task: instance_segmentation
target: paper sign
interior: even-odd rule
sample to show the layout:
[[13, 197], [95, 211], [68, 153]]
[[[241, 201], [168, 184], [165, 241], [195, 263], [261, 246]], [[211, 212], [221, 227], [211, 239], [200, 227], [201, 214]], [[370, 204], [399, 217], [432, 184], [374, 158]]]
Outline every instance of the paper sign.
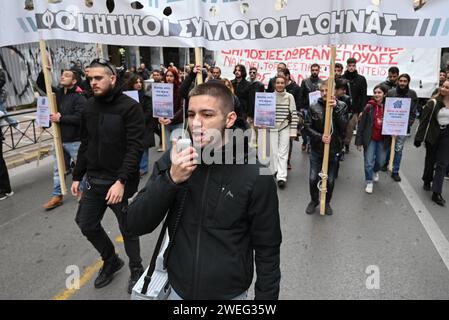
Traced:
[[257, 92], [255, 98], [255, 112], [254, 125], [257, 127], [261, 127], [274, 128], [276, 125], [276, 98], [275, 93], [261, 93]]
[[138, 102], [140, 102], [139, 99], [139, 95], [137, 90], [132, 90], [134, 91], [123, 91], [123, 95], [124, 94], [128, 96]]
[[49, 127], [50, 125], [50, 109], [49, 102], [47, 97], [42, 97], [42, 96], [37, 98], [37, 104], [36, 121], [36, 125], [39, 127]]
[[411, 103], [411, 98], [403, 98], [387, 97], [385, 102], [384, 115], [383, 125], [382, 130], [382, 135], [386, 135], [403, 136], [407, 134], [407, 133]]
[[154, 83], [152, 86], [152, 91], [153, 113], [153, 117], [158, 118], [164, 118], [173, 119], [174, 115], [173, 106], [173, 84], [165, 83]]
[[313, 91], [315, 92], [310, 92], [309, 95], [309, 106], [313, 105], [317, 103], [319, 98], [321, 98], [321, 94], [320, 91]]

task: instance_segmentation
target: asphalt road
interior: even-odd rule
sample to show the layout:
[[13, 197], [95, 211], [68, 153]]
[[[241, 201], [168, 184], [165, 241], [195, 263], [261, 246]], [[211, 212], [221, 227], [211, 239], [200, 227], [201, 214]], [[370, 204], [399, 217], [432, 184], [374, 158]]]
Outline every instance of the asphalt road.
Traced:
[[[353, 148], [342, 163], [332, 202], [334, 216], [306, 215], [304, 211], [309, 201], [308, 180], [309, 167], [307, 154], [300, 151], [300, 144], [294, 143], [293, 170], [289, 172], [287, 188], [279, 191], [281, 221], [283, 236], [281, 251], [281, 299], [449, 299], [449, 211], [430, 202], [430, 194], [422, 189], [421, 177], [424, 160], [424, 150], [413, 147], [410, 139], [405, 148], [401, 173], [405, 179], [400, 183], [394, 182], [387, 173], [381, 173], [379, 182], [375, 184], [373, 195], [364, 193], [363, 155]], [[126, 289], [129, 275], [127, 268], [121, 270], [110, 285], [101, 289], [94, 289], [93, 281], [101, 264], [97, 253], [82, 235], [74, 221], [77, 203], [73, 197], [66, 195], [64, 206], [47, 212], [40, 207], [50, 197], [52, 186], [52, 157], [47, 157], [38, 169], [34, 162], [10, 171], [15, 196], [0, 202], [0, 299], [129, 299]], [[113, 240], [121, 257], [126, 258], [115, 217], [109, 209], [103, 221], [103, 226]], [[145, 265], [149, 262], [158, 232], [141, 238], [142, 255]], [[81, 275], [81, 286], [79, 290], [66, 290], [66, 282], [71, 266], [79, 268]], [[449, 200], [449, 182], [445, 181], [444, 197]], [[161, 154], [152, 149], [150, 157], [153, 161]], [[251, 287], [250, 298], [254, 294]]]

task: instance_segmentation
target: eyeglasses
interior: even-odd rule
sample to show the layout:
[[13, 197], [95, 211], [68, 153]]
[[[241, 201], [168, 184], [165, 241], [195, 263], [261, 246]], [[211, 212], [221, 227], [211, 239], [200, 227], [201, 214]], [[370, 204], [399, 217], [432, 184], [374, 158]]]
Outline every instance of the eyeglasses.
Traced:
[[256, 74], [258, 72], [254, 71], [249, 71], [250, 74]]
[[99, 64], [106, 67], [115, 75], [116, 75], [116, 70], [114, 70], [114, 69], [109, 61], [106, 60], [101, 58], [96, 58], [98, 59], [95, 59], [91, 62], [90, 67], [93, 65], [98, 64]]

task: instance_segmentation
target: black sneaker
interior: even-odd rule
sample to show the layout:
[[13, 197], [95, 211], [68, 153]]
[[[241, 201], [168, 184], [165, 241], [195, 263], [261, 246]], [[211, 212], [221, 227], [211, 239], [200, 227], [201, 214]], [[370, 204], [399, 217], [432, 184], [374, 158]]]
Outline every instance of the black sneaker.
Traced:
[[432, 201], [433, 201], [437, 204], [444, 207], [446, 202], [444, 198], [440, 195], [442, 194], [436, 193], [434, 192], [432, 195]]
[[349, 145], [345, 145], [345, 152], [347, 155], [350, 151], [350, 149]]
[[394, 181], [399, 182], [401, 181], [401, 179], [399, 175], [399, 173], [392, 173], [391, 176]]
[[318, 204], [313, 201], [311, 201], [306, 208], [305, 212], [310, 215], [314, 213], [315, 211], [315, 209]]
[[328, 202], [327, 204], [326, 202], [325, 210], [325, 214], [327, 215], [331, 215], [333, 214], [333, 210]]
[[278, 183], [277, 182], [279, 188], [281, 189], [285, 189], [286, 185], [286, 182], [282, 180], [279, 180]]
[[431, 191], [431, 183], [429, 182], [424, 182], [423, 187], [424, 190], [427, 191]]
[[141, 276], [144, 272], [144, 270], [142, 266], [139, 266], [141, 267], [131, 269], [131, 273], [128, 285], [128, 293], [130, 294], [132, 293], [132, 289], [140, 278]]
[[382, 166], [380, 170], [383, 172], [386, 172], [388, 169], [388, 165], [386, 164], [383, 166]]
[[94, 285], [95, 288], [100, 288], [104, 287], [110, 283], [113, 279], [114, 273], [115, 273], [121, 269], [124, 265], [124, 261], [122, 260], [117, 256], [113, 260], [112, 262], [104, 262], [104, 266], [100, 269], [99, 274], [95, 280]]

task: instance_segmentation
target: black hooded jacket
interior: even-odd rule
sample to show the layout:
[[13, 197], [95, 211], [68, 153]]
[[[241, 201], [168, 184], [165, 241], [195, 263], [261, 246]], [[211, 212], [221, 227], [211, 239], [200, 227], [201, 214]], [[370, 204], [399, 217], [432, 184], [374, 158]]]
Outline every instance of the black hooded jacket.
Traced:
[[[255, 260], [257, 275], [255, 286], [255, 299], [278, 299], [280, 279], [280, 255], [281, 233], [277, 192], [275, 182], [271, 174], [261, 172], [264, 168], [260, 163], [244, 164], [242, 160], [237, 160], [239, 164], [205, 164], [203, 160], [187, 181], [178, 185], [173, 183], [169, 174], [171, 164], [170, 157], [167, 151], [155, 164], [153, 173], [146, 186], [129, 206], [127, 216], [128, 229], [132, 234], [141, 235], [153, 232], [167, 214], [169, 236], [173, 238], [173, 230], [178, 210], [182, 210], [181, 217], [173, 242], [173, 246], [167, 258], [167, 250], [164, 255], [170, 284], [183, 299], [230, 299], [246, 291], [252, 283]], [[181, 201], [185, 194], [185, 201]]]
[[[52, 88], [53, 92], [55, 93], [58, 111], [61, 115], [60, 122], [61, 134], [62, 142], [73, 142], [80, 141], [81, 137], [80, 131], [81, 121], [81, 115], [86, 103], [86, 98], [80, 93], [76, 91], [77, 85], [74, 86], [74, 87], [65, 91], [64, 88]], [[44, 92], [46, 93], [46, 87], [43, 72], [41, 71], [36, 82], [37, 86]]]
[[99, 179], [114, 180], [122, 179], [127, 182], [139, 182], [139, 164], [143, 150], [143, 139], [145, 124], [144, 116], [141, 105], [133, 99], [122, 93], [122, 87], [117, 86], [103, 97], [93, 97], [88, 100], [82, 116], [81, 127], [81, 143], [78, 153], [77, 162], [72, 177], [76, 181], [81, 181], [85, 173], [90, 177]]
[[362, 112], [367, 102], [367, 82], [365, 77], [359, 74], [355, 71], [351, 73], [346, 70], [342, 77], [348, 81], [348, 88], [347, 93], [350, 97], [352, 102], [352, 112], [357, 114]]

